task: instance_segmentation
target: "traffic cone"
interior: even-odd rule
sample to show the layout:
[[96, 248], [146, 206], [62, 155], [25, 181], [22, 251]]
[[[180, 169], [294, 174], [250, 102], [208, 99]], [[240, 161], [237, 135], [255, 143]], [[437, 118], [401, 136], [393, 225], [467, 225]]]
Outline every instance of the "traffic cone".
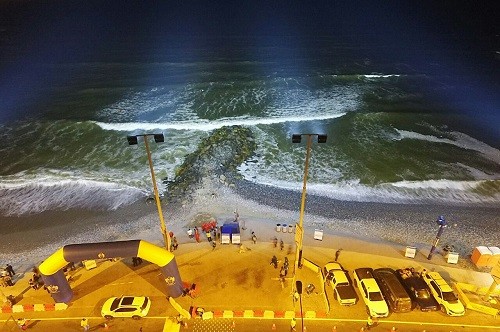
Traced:
[[393, 326], [391, 330], [392, 331], [396, 331], [397, 329]]
[[365, 330], [365, 328], [363, 327], [361, 327], [360, 332], [366, 331]]
[[334, 332], [338, 329], [337, 328], [335, 325], [332, 329], [332, 332]]
[[235, 325], [235, 321], [232, 322], [232, 326], [234, 329]]
[[103, 325], [103, 329], [106, 330], [107, 330], [109, 329], [109, 325], [105, 322]]
[[276, 330], [276, 326], [273, 322], [272, 326], [272, 330]]

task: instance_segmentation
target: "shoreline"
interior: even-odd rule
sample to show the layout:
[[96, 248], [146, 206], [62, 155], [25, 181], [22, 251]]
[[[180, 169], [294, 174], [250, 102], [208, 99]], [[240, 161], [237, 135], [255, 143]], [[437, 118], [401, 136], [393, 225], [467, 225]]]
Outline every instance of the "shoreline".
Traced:
[[[350, 238], [365, 242], [402, 246], [412, 245], [418, 248], [430, 247], [435, 238], [438, 228], [435, 221], [439, 215], [444, 215], [450, 224], [442, 235], [439, 247], [449, 244], [453, 245], [462, 258], [467, 258], [475, 247], [480, 245], [499, 246], [500, 208], [463, 207], [436, 205], [418, 205], [379, 203], [348, 202], [307, 194], [303, 226], [311, 233], [317, 227], [330, 236]], [[132, 204], [113, 211], [84, 211], [80, 210], [58, 211], [49, 211], [35, 215], [16, 217], [0, 217], [3, 229], [0, 250], [0, 261], [32, 266], [66, 244], [139, 239], [162, 245], [162, 239], [156, 206], [140, 200]], [[235, 188], [230, 188], [213, 179], [204, 179], [201, 186], [194, 192], [192, 202], [181, 205], [164, 202], [162, 206], [168, 230], [180, 235], [178, 239], [182, 242], [187, 228], [193, 226], [196, 214], [209, 213], [216, 217], [220, 226], [223, 222], [234, 220], [234, 210], [238, 211], [241, 220], [249, 220], [271, 230], [279, 223], [293, 224], [298, 222], [301, 193], [289, 190], [252, 183], [245, 180], [237, 180]], [[476, 221], [481, 220], [480, 226]]]

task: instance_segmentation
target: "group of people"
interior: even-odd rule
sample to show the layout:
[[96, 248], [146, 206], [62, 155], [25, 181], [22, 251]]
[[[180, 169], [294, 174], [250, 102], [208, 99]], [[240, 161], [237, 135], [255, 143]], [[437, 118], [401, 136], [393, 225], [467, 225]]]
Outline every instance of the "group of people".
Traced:
[[9, 264], [7, 264], [5, 268], [2, 271], [0, 277], [0, 283], [2, 287], [4, 287], [13, 286], [14, 284], [12, 279], [15, 274], [15, 273], [12, 266]]
[[135, 267], [141, 264], [142, 264], [143, 261], [142, 258], [138, 257], [132, 257], [133, 266]]
[[40, 274], [37, 268], [33, 268], [33, 273], [32, 278], [30, 278], [28, 282], [30, 287], [34, 289], [34, 290], [38, 290], [39, 288], [43, 286], [43, 284], [44, 284]]
[[[278, 244], [278, 240], [275, 236], [273, 239], [273, 246], [276, 248]], [[284, 242], [281, 238], [279, 243], [280, 247], [281, 252], [284, 248]]]

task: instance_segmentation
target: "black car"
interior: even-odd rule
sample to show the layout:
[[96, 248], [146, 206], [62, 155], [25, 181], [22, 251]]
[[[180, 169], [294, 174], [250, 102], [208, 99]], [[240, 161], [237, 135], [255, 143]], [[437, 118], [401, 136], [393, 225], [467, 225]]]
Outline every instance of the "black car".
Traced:
[[427, 285], [418, 273], [413, 273], [409, 274], [407, 269], [397, 270], [397, 275], [408, 292], [412, 300], [416, 302], [421, 311], [436, 311], [440, 309], [440, 305], [438, 303], [434, 298], [431, 293]]

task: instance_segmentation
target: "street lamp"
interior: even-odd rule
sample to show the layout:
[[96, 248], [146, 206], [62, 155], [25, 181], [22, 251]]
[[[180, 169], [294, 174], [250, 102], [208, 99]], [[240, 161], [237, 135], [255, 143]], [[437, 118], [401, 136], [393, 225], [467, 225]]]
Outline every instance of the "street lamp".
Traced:
[[307, 137], [307, 143], [305, 165], [304, 170], [303, 185], [301, 201], [300, 213], [299, 218], [299, 222], [296, 226], [296, 232], [295, 239], [297, 246], [295, 261], [295, 272], [298, 267], [302, 267], [302, 263], [303, 231], [303, 222], [305, 206], [306, 194], [306, 187], [308, 174], [308, 170], [310, 157], [310, 153], [313, 140], [313, 136], [317, 136], [318, 143], [325, 143], [327, 140], [327, 135], [321, 134], [292, 134], [292, 143], [300, 143], [303, 135]]
[[439, 216], [437, 222], [439, 226], [439, 229], [434, 243], [427, 258], [429, 260], [431, 259], [438, 243], [443, 232], [445, 227], [447, 227], [447, 223], [443, 216]]
[[138, 145], [138, 137], [142, 136], [144, 139], [147, 155], [149, 163], [150, 171], [153, 184], [155, 200], [159, 216], [161, 229], [166, 249], [170, 251], [171, 241], [170, 237], [167, 230], [162, 211], [156, 182], [155, 177], [148, 141], [148, 136], [153, 136], [156, 143], [164, 142], [164, 134], [143, 134], [141, 135], [127, 136], [127, 138], [129, 145]]

